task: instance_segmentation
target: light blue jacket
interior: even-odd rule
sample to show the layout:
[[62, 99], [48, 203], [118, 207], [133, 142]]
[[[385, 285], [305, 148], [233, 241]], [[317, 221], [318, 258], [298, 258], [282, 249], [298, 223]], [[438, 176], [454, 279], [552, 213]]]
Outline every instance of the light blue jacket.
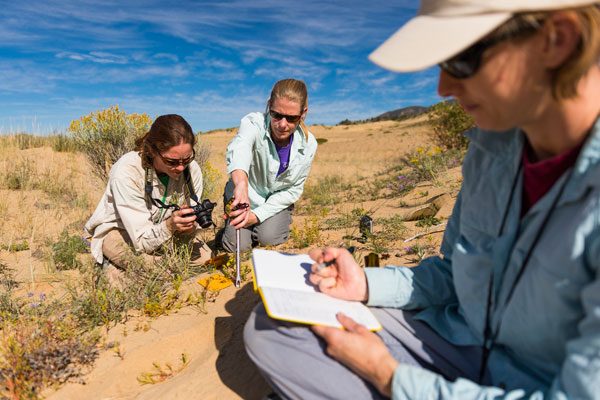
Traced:
[[502, 321], [496, 344], [489, 357], [488, 368], [494, 386], [484, 387], [463, 378], [451, 383], [436, 373], [401, 364], [395, 372], [392, 390], [394, 399], [489, 399], [493, 398], [574, 399], [600, 398], [600, 124], [598, 120], [579, 156], [571, 175], [509, 303], [503, 307], [518, 270], [567, 174], [563, 175], [548, 193], [520, 219], [522, 177], [519, 176], [503, 234], [498, 237], [501, 222], [522, 155], [524, 137], [518, 130], [499, 133], [474, 130], [467, 134], [471, 142], [463, 167], [463, 184], [445, 233], [441, 249], [442, 257], [427, 258], [416, 268], [394, 267], [367, 270], [370, 295], [369, 305], [422, 310], [418, 315], [451, 343], [462, 345], [482, 345], [490, 276], [494, 274], [493, 300], [491, 318], [493, 330]]
[[[226, 154], [227, 170], [228, 174], [235, 170], [244, 170], [248, 176], [248, 194], [251, 208], [260, 222], [274, 215], [296, 202], [301, 196], [317, 147], [316, 139], [310, 132], [306, 132], [308, 140], [300, 124], [294, 133], [288, 166], [287, 170], [277, 177], [280, 161], [276, 148], [269, 132], [270, 116], [257, 112], [246, 115], [242, 120], [237, 134], [228, 146]], [[230, 178], [225, 189], [225, 196], [230, 199], [233, 195], [234, 184]]]

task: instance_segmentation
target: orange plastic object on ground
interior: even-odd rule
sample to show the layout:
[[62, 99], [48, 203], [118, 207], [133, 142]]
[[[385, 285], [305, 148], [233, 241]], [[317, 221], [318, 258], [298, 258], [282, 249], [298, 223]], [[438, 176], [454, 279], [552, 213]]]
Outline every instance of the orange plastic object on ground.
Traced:
[[229, 279], [220, 274], [216, 273], [212, 275], [197, 282], [208, 290], [213, 292], [217, 292], [233, 284], [233, 282]]

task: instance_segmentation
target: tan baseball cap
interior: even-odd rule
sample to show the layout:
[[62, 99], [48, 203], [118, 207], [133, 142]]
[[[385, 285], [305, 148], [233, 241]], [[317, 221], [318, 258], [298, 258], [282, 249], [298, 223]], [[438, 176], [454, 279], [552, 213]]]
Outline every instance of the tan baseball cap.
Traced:
[[438, 64], [461, 52], [497, 28], [512, 17], [515, 13], [533, 11], [563, 9], [599, 3], [598, 0], [422, 0], [417, 15], [402, 27], [368, 56], [370, 60], [383, 68], [398, 72], [407, 72], [419, 70]]

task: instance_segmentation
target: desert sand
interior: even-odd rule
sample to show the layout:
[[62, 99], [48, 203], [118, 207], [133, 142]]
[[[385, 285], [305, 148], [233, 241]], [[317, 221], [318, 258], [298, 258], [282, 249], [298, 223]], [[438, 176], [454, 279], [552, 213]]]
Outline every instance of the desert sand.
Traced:
[[[211, 296], [202, 308], [189, 306], [154, 319], [133, 313], [127, 322], [104, 331], [106, 346], [79, 382], [70, 382], [57, 388], [48, 388], [41, 394], [50, 399], [260, 399], [272, 391], [244, 352], [242, 336], [243, 326], [250, 312], [261, 299], [253, 290], [251, 278], [247, 277], [240, 290], [231, 286]], [[65, 227], [81, 230], [104, 190], [91, 178], [83, 154], [57, 153], [49, 148], [36, 148], [0, 155], [0, 165], [4, 170], [23, 160], [34, 160], [32, 173], [47, 174], [47, 179], [57, 180], [67, 189], [87, 198], [87, 208], [56, 205], [41, 191], [0, 190], [0, 212], [3, 226], [0, 235], [1, 244], [25, 240], [30, 244], [30, 250], [17, 252], [0, 250], [0, 261], [15, 270], [20, 292], [43, 293], [58, 297], [62, 295], [65, 281], [79, 278], [76, 271], [59, 272], [50, 268], [44, 251]], [[306, 185], [316, 184], [319, 178], [335, 175], [355, 184], [368, 181], [391, 166], [406, 152], [434, 146], [426, 116], [404, 121], [388, 121], [347, 126], [310, 126], [309, 130], [318, 138], [328, 140], [319, 147]], [[438, 182], [422, 182], [403, 198], [384, 198], [356, 203], [342, 199], [336, 210], [349, 210], [358, 207], [372, 210], [373, 218], [407, 213], [399, 204], [423, 204], [441, 194], [445, 200], [439, 206], [435, 217], [443, 221], [449, 217], [460, 182], [460, 166], [442, 172]], [[382, 263], [412, 265], [419, 261], [404, 249], [415, 241], [402, 241], [413, 236], [424, 237], [431, 246], [428, 254], [435, 254], [443, 233], [443, 226], [430, 230], [416, 226], [414, 222], [406, 222], [407, 230], [388, 250]], [[225, 184], [226, 169], [224, 157], [227, 144], [235, 134], [235, 128], [202, 135], [202, 140], [212, 148], [211, 163], [221, 174], [221, 186]], [[169, 363], [176, 371], [180, 366], [182, 354], [187, 355], [188, 364], [160, 383], [142, 385], [137, 378], [155, 370], [154, 363], [164, 367]], [[321, 246], [344, 246], [349, 240], [362, 252], [369, 251], [366, 245], [344, 237], [344, 231], [324, 230]], [[200, 293], [203, 289], [197, 282], [201, 276], [185, 281], [185, 291]], [[307, 215], [295, 214], [293, 226], [301, 229], [306, 222]], [[307, 252], [310, 248], [294, 249], [289, 242], [276, 248], [292, 252]]]

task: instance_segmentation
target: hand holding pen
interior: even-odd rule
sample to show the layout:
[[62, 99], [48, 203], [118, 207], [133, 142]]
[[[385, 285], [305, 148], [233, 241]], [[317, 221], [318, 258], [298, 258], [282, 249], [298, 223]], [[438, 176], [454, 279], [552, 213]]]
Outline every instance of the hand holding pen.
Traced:
[[[327, 261], [323, 261], [317, 265], [316, 271], [314, 272], [318, 272], [320, 271], [324, 268], [329, 266], [335, 263], [336, 259], [334, 257], [334, 259]], [[352, 255], [355, 249], [355, 247], [353, 246], [351, 246], [346, 249]]]
[[[366, 301], [368, 298], [368, 290], [366, 278], [364, 271], [356, 262], [348, 250], [341, 248], [327, 248], [323, 250], [314, 249], [309, 253], [310, 257], [317, 262], [312, 267], [312, 272], [309, 277], [310, 281], [317, 286], [321, 292], [330, 296], [342, 299], [354, 301]], [[319, 268], [322, 263], [324, 265]]]

